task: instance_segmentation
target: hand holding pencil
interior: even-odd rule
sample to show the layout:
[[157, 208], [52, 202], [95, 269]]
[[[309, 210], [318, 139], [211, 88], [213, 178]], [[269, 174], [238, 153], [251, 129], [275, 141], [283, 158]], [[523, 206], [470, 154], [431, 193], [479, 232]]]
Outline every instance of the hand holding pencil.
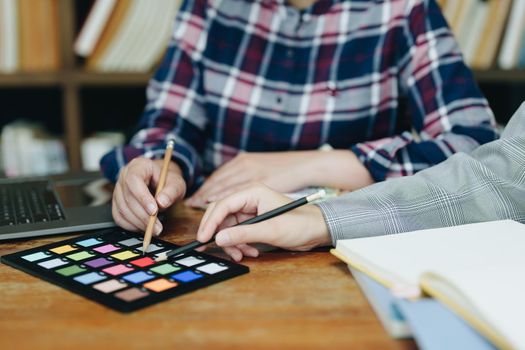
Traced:
[[[150, 191], [159, 187], [162, 170], [165, 163], [163, 159], [151, 159], [139, 157], [134, 159], [120, 171], [120, 174], [113, 193], [113, 199], [112, 212], [115, 222], [121, 227], [130, 231], [145, 232], [151, 216], [156, 214], [159, 210], [166, 209], [184, 197], [186, 189], [185, 181], [182, 177], [180, 169], [176, 163], [172, 161], [168, 161], [167, 170], [165, 177], [165, 183], [162, 190], [155, 195]], [[154, 223], [153, 234], [159, 234], [162, 230], [162, 225], [158, 219]]]
[[257, 249], [248, 244], [252, 243], [264, 243], [289, 250], [306, 251], [315, 247], [330, 245], [331, 241], [325, 221], [320, 209], [313, 205], [305, 205], [265, 221], [247, 225], [236, 225], [242, 222], [290, 203], [289, 198], [262, 185], [258, 185], [229, 196], [222, 200], [211, 204], [204, 215], [197, 233], [197, 240], [201, 242], [209, 242], [216, 233], [215, 243], [236, 261], [241, 261], [243, 256], [256, 257], [259, 253]]

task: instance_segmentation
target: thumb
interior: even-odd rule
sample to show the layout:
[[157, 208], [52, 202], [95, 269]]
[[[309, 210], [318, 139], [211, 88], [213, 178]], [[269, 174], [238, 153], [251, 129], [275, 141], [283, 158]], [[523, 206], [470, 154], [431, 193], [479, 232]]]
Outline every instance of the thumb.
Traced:
[[235, 246], [240, 244], [261, 243], [271, 244], [273, 240], [267, 226], [266, 228], [260, 224], [243, 225], [227, 228], [220, 231], [215, 238], [215, 242], [218, 246], [223, 247]]
[[168, 170], [165, 183], [163, 188], [155, 197], [158, 204], [161, 208], [166, 208], [170, 206], [177, 200], [184, 197], [186, 189], [185, 181], [178, 173], [174, 171]]

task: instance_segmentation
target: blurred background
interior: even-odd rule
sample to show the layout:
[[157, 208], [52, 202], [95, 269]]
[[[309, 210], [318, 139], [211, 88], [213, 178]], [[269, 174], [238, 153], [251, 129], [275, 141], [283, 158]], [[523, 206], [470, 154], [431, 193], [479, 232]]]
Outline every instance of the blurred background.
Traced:
[[[0, 0], [0, 173], [9, 176], [38, 175], [84, 170], [98, 170], [98, 159], [108, 150], [124, 142], [130, 135], [144, 108], [146, 85], [165, 49], [180, 0]], [[466, 61], [472, 69], [500, 124], [504, 124], [525, 98], [525, 0], [437, 0], [458, 40]]]

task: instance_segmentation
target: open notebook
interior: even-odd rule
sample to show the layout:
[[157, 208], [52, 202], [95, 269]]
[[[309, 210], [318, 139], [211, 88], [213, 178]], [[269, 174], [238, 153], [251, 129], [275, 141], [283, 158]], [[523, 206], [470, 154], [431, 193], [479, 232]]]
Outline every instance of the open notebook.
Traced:
[[392, 290], [395, 294], [409, 298], [417, 298], [424, 292], [436, 298], [449, 307], [500, 348], [515, 349], [525, 349], [525, 225], [508, 220], [418, 231], [393, 235], [338, 241], [332, 253], [353, 267], [367, 274]]

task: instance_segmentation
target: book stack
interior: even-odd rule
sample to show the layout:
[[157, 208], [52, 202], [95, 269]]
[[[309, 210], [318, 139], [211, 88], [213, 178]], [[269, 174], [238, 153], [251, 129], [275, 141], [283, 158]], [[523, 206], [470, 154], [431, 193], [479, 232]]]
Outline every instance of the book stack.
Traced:
[[504, 220], [365, 238], [339, 240], [332, 253], [358, 271], [355, 278], [379, 315], [381, 320], [392, 335], [407, 335], [407, 329], [399, 326], [407, 326], [421, 347], [427, 349], [525, 349], [525, 298], [525, 256], [522, 248], [525, 244], [525, 225], [512, 220]]
[[61, 140], [46, 133], [43, 127], [39, 124], [20, 121], [16, 121], [3, 127], [1, 134], [1, 148], [3, 167], [6, 176], [10, 177], [54, 174], [66, 172], [68, 169], [65, 150]]
[[457, 39], [467, 64], [473, 69], [484, 70], [497, 66], [502, 69], [510, 69], [525, 68], [525, 0], [438, 0], [444, 14]]
[[93, 5], [86, 19], [76, 40], [74, 48], [77, 55], [86, 58], [86, 66], [89, 70], [105, 72], [147, 72], [152, 69], [165, 50], [171, 33], [174, 19], [181, 2], [180, 0], [157, 0], [153, 1], [145, 0], [96, 0]]
[[9, 73], [20, 71], [26, 72], [43, 71], [53, 71], [58, 69], [60, 65], [58, 6], [58, 0], [0, 0], [0, 72]]

